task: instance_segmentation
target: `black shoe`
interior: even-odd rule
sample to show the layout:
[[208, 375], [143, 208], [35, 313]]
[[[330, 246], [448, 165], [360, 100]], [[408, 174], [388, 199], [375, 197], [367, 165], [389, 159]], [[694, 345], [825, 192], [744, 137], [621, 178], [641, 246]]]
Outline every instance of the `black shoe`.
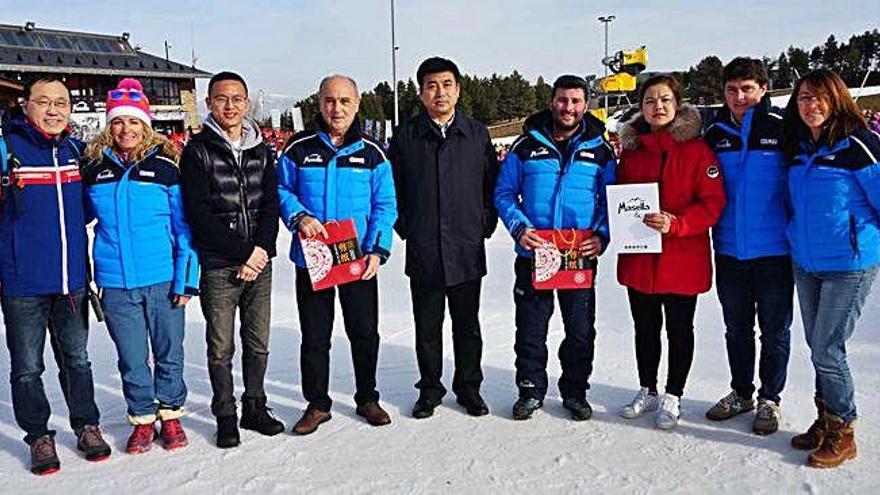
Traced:
[[264, 435], [269, 436], [276, 435], [284, 431], [284, 424], [272, 416], [271, 409], [266, 406], [266, 397], [258, 399], [242, 398], [242, 417], [240, 423], [240, 427], [244, 429], [256, 431]]
[[469, 415], [474, 416], [482, 416], [488, 414], [489, 410], [485, 402], [478, 391], [469, 391], [457, 395], [457, 403], [464, 407]]
[[47, 434], [37, 439], [30, 445], [31, 459], [31, 472], [37, 475], [46, 475], [54, 473], [60, 470], [60, 462], [57, 454], [53, 437]]
[[572, 418], [576, 421], [582, 421], [589, 420], [592, 415], [592, 408], [586, 399], [572, 398], [567, 398], [563, 400], [563, 407], [571, 412]]
[[223, 416], [217, 418], [216, 446], [220, 448], [228, 448], [237, 447], [240, 443], [240, 436], [237, 424], [238, 422], [237, 417], [233, 415], [231, 416]]
[[420, 398], [415, 404], [412, 412], [412, 416], [417, 419], [424, 419], [432, 416], [435, 408], [441, 404], [441, 400], [432, 398]]
[[534, 398], [520, 397], [513, 406], [513, 420], [525, 420], [530, 419], [535, 412], [543, 406], [543, 401]]
[[96, 462], [105, 460], [111, 455], [111, 447], [106, 443], [102, 437], [101, 431], [97, 425], [86, 425], [78, 434], [77, 449], [83, 452], [87, 461]]

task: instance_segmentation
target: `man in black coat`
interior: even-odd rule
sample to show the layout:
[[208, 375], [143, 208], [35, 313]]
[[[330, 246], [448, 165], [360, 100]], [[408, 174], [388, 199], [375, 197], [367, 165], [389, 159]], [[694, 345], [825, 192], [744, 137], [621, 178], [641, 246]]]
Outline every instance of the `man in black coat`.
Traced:
[[279, 227], [278, 198], [273, 153], [262, 140], [260, 130], [254, 121], [246, 117], [249, 105], [246, 82], [239, 75], [231, 72], [220, 72], [209, 81], [206, 103], [211, 113], [206, 120], [202, 131], [188, 142], [181, 160], [181, 182], [186, 213], [193, 235], [202, 269], [200, 284], [200, 302], [207, 324], [206, 332], [209, 374], [213, 392], [211, 409], [217, 420], [216, 445], [222, 449], [239, 445], [232, 367], [235, 342], [235, 313], [239, 312], [241, 324], [243, 393], [241, 427], [272, 436], [283, 431], [284, 426], [269, 413], [264, 385], [268, 356], [271, 307], [272, 272], [271, 260], [276, 254], [275, 245]]
[[488, 409], [479, 392], [483, 377], [481, 369], [482, 341], [478, 316], [480, 301], [481, 278], [487, 274], [484, 241], [493, 234], [497, 221], [492, 197], [498, 170], [497, 158], [485, 126], [455, 110], [460, 90], [460, 72], [452, 61], [437, 57], [426, 59], [418, 68], [417, 75], [424, 111], [398, 127], [391, 142], [390, 157], [394, 171], [399, 215], [395, 230], [407, 242], [405, 274], [409, 276], [416, 333], [416, 350], [421, 380], [415, 386], [421, 391], [412, 413], [415, 418], [428, 418], [441, 401], [446, 391], [441, 382], [443, 354], [442, 347], [442, 327], [447, 299], [452, 321], [455, 367], [452, 387], [458, 402], [473, 416], [487, 415]]

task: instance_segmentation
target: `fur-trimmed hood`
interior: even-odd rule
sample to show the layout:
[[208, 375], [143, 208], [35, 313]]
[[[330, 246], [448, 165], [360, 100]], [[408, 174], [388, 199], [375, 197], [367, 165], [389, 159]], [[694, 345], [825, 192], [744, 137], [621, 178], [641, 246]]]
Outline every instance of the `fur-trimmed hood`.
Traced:
[[[663, 130], [669, 133], [674, 141], [681, 143], [699, 137], [701, 133], [702, 123], [701, 116], [697, 108], [692, 105], [684, 104], [677, 111], [674, 120]], [[650, 127], [640, 111], [631, 119], [621, 125], [619, 132], [620, 143], [623, 150], [634, 150], [642, 146], [641, 135], [650, 133]]]

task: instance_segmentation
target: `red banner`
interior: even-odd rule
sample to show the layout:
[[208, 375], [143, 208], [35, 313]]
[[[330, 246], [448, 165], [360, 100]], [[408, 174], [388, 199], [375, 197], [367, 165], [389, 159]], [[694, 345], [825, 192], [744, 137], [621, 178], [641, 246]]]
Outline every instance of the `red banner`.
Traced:
[[313, 290], [317, 291], [352, 282], [360, 279], [366, 268], [366, 264], [360, 248], [360, 244], [353, 219], [349, 219], [339, 222], [332, 221], [323, 225], [330, 237], [326, 238], [319, 234], [312, 238], [305, 238], [300, 235], [305, 259], [312, 284]]
[[596, 261], [580, 255], [578, 247], [580, 243], [592, 236], [591, 230], [560, 229], [556, 230], [537, 230], [536, 233], [546, 241], [543, 245], [534, 249], [532, 282], [535, 289], [541, 290], [564, 289], [584, 289], [592, 287]]

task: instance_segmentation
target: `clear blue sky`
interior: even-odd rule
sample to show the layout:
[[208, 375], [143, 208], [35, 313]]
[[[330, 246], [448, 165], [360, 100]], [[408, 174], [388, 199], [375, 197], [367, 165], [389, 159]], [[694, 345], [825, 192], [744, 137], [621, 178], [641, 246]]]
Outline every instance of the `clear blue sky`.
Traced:
[[[875, 1], [786, 0], [766, 3], [709, 0], [676, 2], [556, 0], [396, 0], [399, 78], [413, 77], [420, 59], [437, 54], [453, 58], [465, 73], [484, 75], [518, 70], [531, 81], [541, 74], [551, 80], [560, 73], [600, 73], [604, 34], [596, 16], [610, 13], [618, 16], [611, 26], [611, 50], [648, 45], [651, 70], [683, 69], [696, 64], [703, 55], [715, 54], [725, 61], [738, 54], [776, 56], [791, 44], [810, 48], [834, 33], [839, 39], [880, 27], [880, 9]], [[154, 0], [147, 2], [59, 0], [4, 0], [0, 12], [1, 23], [18, 24], [32, 19], [39, 27], [78, 30], [111, 34], [131, 32], [131, 42], [156, 55], [164, 54], [163, 40], [170, 40], [173, 59], [189, 63], [194, 44], [199, 67], [211, 71], [230, 69], [244, 74], [252, 90], [302, 97], [314, 91], [320, 78], [332, 72], [351, 74], [364, 89], [391, 78], [390, 0], [256, 0], [252, 1]]]

